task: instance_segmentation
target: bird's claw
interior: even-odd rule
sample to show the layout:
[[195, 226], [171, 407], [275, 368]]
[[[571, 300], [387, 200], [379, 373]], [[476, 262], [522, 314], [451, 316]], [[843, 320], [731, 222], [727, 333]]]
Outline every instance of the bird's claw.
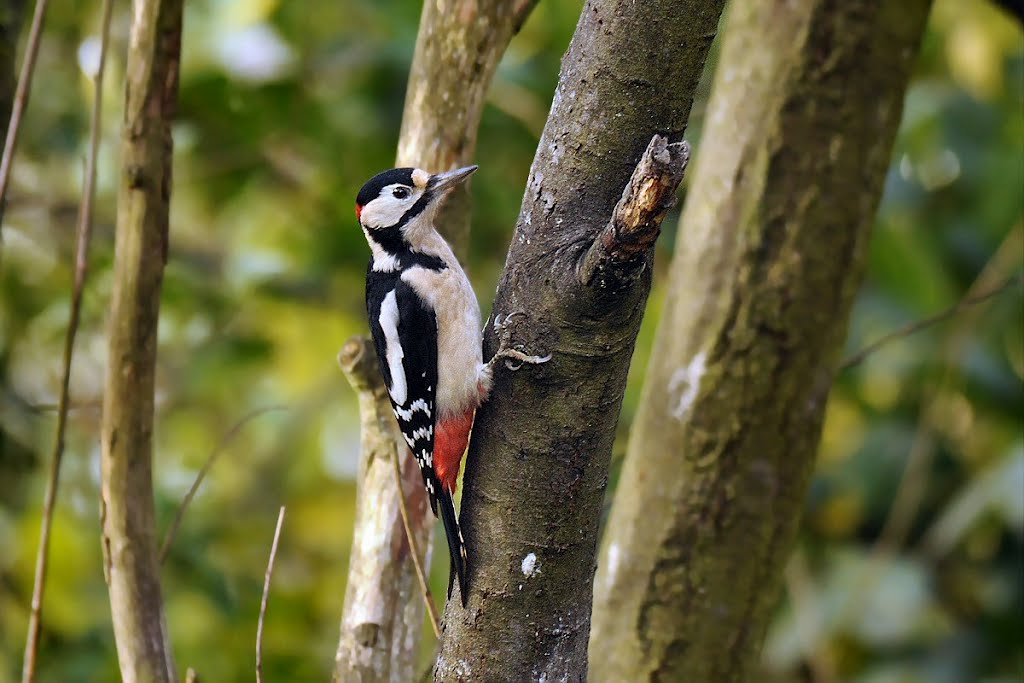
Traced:
[[543, 356], [530, 355], [512, 347], [510, 338], [510, 322], [514, 317], [525, 315], [524, 311], [514, 311], [503, 317], [499, 315], [495, 317], [493, 324], [493, 332], [499, 336], [499, 350], [487, 364], [492, 367], [500, 360], [505, 360], [505, 367], [511, 371], [516, 371], [524, 365], [538, 365], [548, 362], [551, 358], [551, 354]]
[[[542, 356], [529, 355], [513, 348], [503, 348], [498, 351], [489, 363], [493, 364], [500, 360], [504, 360], [506, 368], [512, 371], [518, 371], [524, 364], [537, 365], [548, 362], [551, 358], [551, 354], [541, 357]], [[518, 360], [518, 364], [513, 362]]]

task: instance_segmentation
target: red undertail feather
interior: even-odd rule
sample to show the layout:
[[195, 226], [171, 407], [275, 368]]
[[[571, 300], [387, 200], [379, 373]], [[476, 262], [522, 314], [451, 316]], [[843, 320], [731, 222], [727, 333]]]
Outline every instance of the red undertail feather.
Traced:
[[460, 416], [440, 420], [436, 426], [434, 450], [433, 458], [435, 471], [443, 487], [454, 494], [462, 457], [466, 449], [474, 419], [475, 409], [471, 409]]

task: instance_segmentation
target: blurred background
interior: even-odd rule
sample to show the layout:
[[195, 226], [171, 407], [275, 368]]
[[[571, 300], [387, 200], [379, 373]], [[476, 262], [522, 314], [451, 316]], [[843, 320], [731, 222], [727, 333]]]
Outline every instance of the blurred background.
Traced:
[[[355, 400], [334, 360], [348, 336], [366, 332], [362, 282], [369, 253], [353, 215], [354, 196], [365, 179], [392, 164], [421, 4], [410, 0], [287, 3], [274, 0], [196, 0], [187, 3], [175, 159], [171, 244], [161, 315], [155, 485], [161, 534], [203, 462], [221, 445], [221, 456], [188, 512], [162, 572], [176, 662], [195, 667], [206, 681], [250, 680], [263, 574], [279, 504], [288, 505], [264, 635], [264, 670], [268, 680], [324, 680], [334, 659], [352, 531], [358, 436]], [[764, 653], [763, 680], [877, 683], [1020, 681], [1024, 673], [1024, 300], [1019, 281], [987, 301], [883, 348], [841, 374], [830, 401], [816, 477], [809, 492], [802, 532]], [[870, 267], [851, 322], [848, 354], [901, 326], [1020, 276], [1024, 257], [1024, 36], [1018, 22], [984, 0], [937, 0], [910, 90], [873, 239]], [[20, 670], [71, 288], [75, 223], [98, 50], [99, 1], [52, 0], [13, 175], [0, 270], [0, 683], [17, 680]], [[118, 675], [98, 538], [99, 418], [105, 354], [104, 321], [110, 295], [118, 142], [129, 7], [117, 3], [108, 65], [95, 237], [72, 378], [72, 410], [52, 547], [39, 681], [111, 681]], [[477, 154], [470, 273], [486, 314], [502, 267], [532, 156], [581, 1], [542, 0], [501, 63], [484, 113]], [[635, 357], [614, 455], [617, 473], [661, 308], [665, 269], [659, 269]], [[717, 49], [713, 50], [687, 133], [697, 152]], [[670, 216], [658, 251], [663, 266], [686, 231]], [[448, 565], [440, 551], [431, 577], [442, 601]], [[430, 635], [424, 641], [424, 663], [434, 648]]]

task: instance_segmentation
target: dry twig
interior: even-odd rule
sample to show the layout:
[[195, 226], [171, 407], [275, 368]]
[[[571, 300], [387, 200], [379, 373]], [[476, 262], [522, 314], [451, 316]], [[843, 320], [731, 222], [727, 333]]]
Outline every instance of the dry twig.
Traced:
[[[47, 8], [48, 0], [37, 0], [21, 70], [19, 77], [2, 156], [0, 160], [0, 229], [2, 229], [4, 210], [12, 163], [22, 116], [27, 104], [42, 32], [42, 27]], [[0, 249], [2, 249], [2, 234], [0, 234]]]
[[392, 460], [398, 494], [399, 506], [405, 534], [407, 540], [424, 601], [435, 637], [440, 639], [441, 633], [439, 624], [440, 620], [437, 608], [430, 591], [427, 576], [421, 561], [419, 551], [411, 526], [402, 479], [398, 452]]
[[977, 304], [985, 302], [1009, 289], [1024, 283], [1024, 276], [1014, 275], [999, 285], [978, 293], [969, 293], [954, 305], [934, 315], [907, 324], [883, 336], [877, 340], [869, 344], [843, 361], [839, 367], [839, 371], [843, 371], [861, 363], [870, 355], [883, 346], [889, 343], [909, 336], [946, 320], [967, 308]]
[[258, 417], [268, 412], [285, 409], [285, 406], [273, 405], [256, 409], [246, 414], [233, 425], [222, 437], [217, 445], [210, 453], [197, 475], [192, 485], [183, 498], [174, 518], [168, 529], [158, 554], [158, 563], [162, 565], [166, 559], [171, 545], [179, 528], [185, 512], [214, 463], [225, 449], [248, 423]]
[[265, 576], [258, 621], [256, 644], [256, 657], [255, 662], [257, 683], [262, 683], [262, 643], [265, 615], [267, 607], [270, 584], [272, 577], [285, 511], [283, 504], [280, 508]]
[[[22, 675], [22, 683], [31, 683], [34, 679], [41, 627], [42, 605], [45, 593], [49, 553], [49, 542], [58, 490], [69, 404], [69, 388], [75, 338], [79, 324], [82, 298], [88, 267], [88, 250], [91, 237], [95, 182], [102, 116], [102, 89], [112, 5], [112, 0], [104, 0], [102, 9], [100, 55], [95, 81], [95, 92], [90, 130], [90, 145], [81, 203], [78, 218], [75, 272], [69, 321], [65, 341], [55, 440], [49, 476], [45, 493], [39, 543], [36, 560], [32, 598]], [[41, 22], [40, 5], [45, 9], [45, 0], [39, 0], [32, 33], [36, 33]], [[16, 131], [8, 134], [9, 146]], [[13, 113], [10, 125], [17, 126]], [[9, 164], [6, 148], [3, 161]], [[4, 201], [0, 190], [0, 208]], [[6, 182], [5, 177], [0, 182]]]

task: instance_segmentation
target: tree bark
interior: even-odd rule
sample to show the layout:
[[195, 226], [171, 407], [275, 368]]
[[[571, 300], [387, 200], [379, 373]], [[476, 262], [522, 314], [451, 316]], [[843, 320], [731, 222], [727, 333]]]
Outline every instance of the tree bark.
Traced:
[[114, 286], [109, 325], [108, 361], [102, 420], [102, 518], [105, 567], [110, 593], [112, 617], [122, 678], [127, 683], [177, 680], [166, 627], [156, 556], [152, 469], [152, 447], [157, 331], [162, 280], [168, 247], [172, 152], [171, 126], [177, 99], [182, 11], [182, 0], [135, 0], [126, 73], [126, 97], [121, 153], [121, 170], [115, 249]]
[[[358, 482], [357, 519], [334, 675], [338, 681], [412, 681], [421, 639], [424, 610], [423, 600], [400, 514], [400, 500], [393, 471], [393, 458], [399, 457], [411, 531], [423, 566], [429, 567], [435, 519], [428, 511], [422, 480], [395, 422], [375, 357], [367, 340], [355, 339], [348, 342], [338, 358], [360, 400], [362, 452]], [[472, 163], [485, 96], [501, 56], [537, 0], [442, 0], [424, 3], [405, 104], [396, 165], [439, 171], [448, 170]], [[469, 194], [464, 187], [445, 202], [439, 226], [457, 253], [465, 254], [469, 236]]]
[[[587, 666], [586, 652], [598, 527], [612, 443], [628, 367], [650, 283], [651, 248], [660, 220], [621, 232], [621, 244], [592, 259], [606, 265], [584, 284], [579, 270], [593, 248], [599, 250], [614, 215], [662, 216], [671, 194], [654, 198], [660, 206], [652, 212], [613, 209], [618, 201], [630, 202], [623, 190], [654, 133], [666, 136], [649, 154], [665, 158], [659, 169], [678, 168], [685, 162], [685, 149], [667, 142], [681, 140], [694, 91], [723, 6], [720, 1], [673, 1], [593, 0], [586, 3], [564, 62], [551, 110], [535, 159], [494, 309], [509, 343], [536, 354], [553, 354], [549, 363], [511, 373], [499, 367], [490, 399], [478, 413], [467, 464], [461, 516], [470, 555], [468, 608], [454, 598], [447, 604], [442, 650], [435, 669], [435, 680], [584, 680]], [[495, 352], [498, 334], [488, 325], [484, 351]], [[633, 188], [662, 181], [634, 176]], [[644, 241], [636, 251], [624, 246], [635, 239]]]
[[[424, 3], [416, 46], [410, 72], [397, 157], [397, 166], [414, 166], [433, 172], [447, 171], [473, 163], [479, 125], [487, 92], [498, 64], [514, 34], [518, 32], [537, 0], [431, 0]], [[468, 247], [470, 214], [469, 183], [465, 183], [450, 194], [443, 208], [443, 218], [435, 223], [459, 257], [463, 257]]]
[[422, 592], [400, 512], [400, 494], [395, 482], [395, 460], [400, 463], [410, 529], [423, 567], [429, 567], [430, 547], [434, 523], [419, 470], [412, 458], [407, 457], [407, 448], [396, 423], [371, 342], [358, 336], [347, 342], [339, 355], [339, 364], [359, 398], [361, 433], [361, 455], [357, 486], [356, 520], [334, 677], [340, 683], [361, 683], [391, 681], [399, 683], [415, 680], [424, 613]]
[[784, 565], [792, 547], [820, 435], [823, 414], [854, 296], [861, 281], [869, 232], [882, 189], [906, 87], [930, 6], [929, 0], [874, 0], [870, 2], [752, 0], [732, 5], [693, 184], [684, 214], [671, 275], [671, 292], [659, 331], [604, 542], [596, 583], [591, 655], [593, 681], [747, 681], [775, 603]]

